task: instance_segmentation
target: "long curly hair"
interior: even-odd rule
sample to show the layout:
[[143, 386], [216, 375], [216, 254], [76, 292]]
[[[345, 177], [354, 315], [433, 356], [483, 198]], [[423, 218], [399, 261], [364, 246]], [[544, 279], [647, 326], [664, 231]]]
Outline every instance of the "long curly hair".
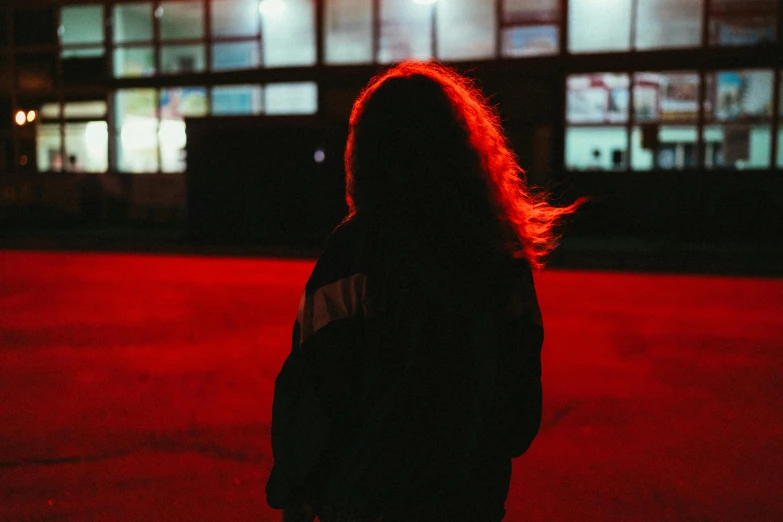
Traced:
[[499, 245], [514, 257], [525, 257], [532, 268], [542, 268], [544, 258], [555, 248], [558, 239], [557, 226], [581, 204], [581, 200], [565, 207], [555, 207], [547, 202], [547, 193], [533, 193], [526, 184], [524, 174], [508, 144], [497, 113], [472, 81], [438, 62], [407, 61], [394, 66], [373, 78], [354, 103], [345, 153], [346, 181], [346, 199], [350, 217], [364, 212], [388, 216], [399, 224], [407, 219], [421, 226], [433, 222], [437, 237], [463, 234], [462, 240]]

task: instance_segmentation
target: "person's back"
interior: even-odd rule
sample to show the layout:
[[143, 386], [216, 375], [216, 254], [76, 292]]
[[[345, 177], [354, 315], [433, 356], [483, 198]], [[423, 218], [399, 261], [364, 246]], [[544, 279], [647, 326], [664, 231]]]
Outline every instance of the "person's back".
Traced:
[[556, 209], [531, 196], [519, 182], [519, 170], [504, 142], [496, 119], [476, 92], [455, 73], [433, 64], [407, 63], [395, 67], [372, 83], [355, 104], [346, 156], [348, 217], [332, 234], [303, 292], [295, 325], [291, 353], [276, 382], [272, 432], [275, 464], [267, 486], [267, 501], [272, 507], [285, 509], [289, 517], [302, 510], [323, 520], [502, 520], [511, 472], [511, 459], [525, 452], [538, 431], [541, 415], [540, 351], [544, 333], [530, 270], [552, 246], [551, 226], [571, 209]]

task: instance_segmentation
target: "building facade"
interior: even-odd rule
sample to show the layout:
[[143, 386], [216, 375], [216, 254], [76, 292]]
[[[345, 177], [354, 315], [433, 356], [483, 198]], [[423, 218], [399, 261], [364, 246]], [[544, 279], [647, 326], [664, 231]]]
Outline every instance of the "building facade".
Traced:
[[[0, 7], [0, 176], [4, 217], [83, 215], [86, 189], [108, 200], [125, 202], [119, 219], [180, 219], [186, 214], [187, 124], [195, 119], [230, 121], [255, 118], [268, 129], [302, 119], [328, 133], [343, 133], [351, 103], [367, 80], [383, 66], [408, 58], [442, 60], [474, 76], [499, 107], [513, 145], [533, 184], [567, 186], [574, 193], [620, 194], [615, 206], [602, 219], [647, 207], [656, 216], [639, 230], [653, 228], [664, 211], [674, 228], [691, 194], [703, 200], [705, 212], [721, 213], [721, 206], [740, 190], [749, 199], [778, 196], [783, 165], [781, 0], [296, 0], [12, 1]], [[339, 162], [339, 142], [330, 151], [316, 146], [312, 163]], [[655, 208], [655, 197], [672, 205]], [[622, 234], [620, 225], [605, 228]]]

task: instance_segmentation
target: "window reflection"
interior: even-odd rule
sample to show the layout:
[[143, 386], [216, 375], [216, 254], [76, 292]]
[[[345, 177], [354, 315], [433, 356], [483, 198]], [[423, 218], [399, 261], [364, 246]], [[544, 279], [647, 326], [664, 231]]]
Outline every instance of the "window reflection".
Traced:
[[327, 0], [324, 5], [325, 29], [325, 58], [328, 63], [340, 64], [357, 63], [368, 63], [372, 61], [372, 2], [365, 0]]
[[495, 3], [482, 0], [451, 0], [447, 2], [437, 2], [436, 7], [437, 37], [437, 46], [438, 58], [448, 60], [480, 59], [493, 57], [495, 53]]
[[383, 63], [396, 62], [411, 58], [420, 59], [427, 59], [432, 57], [431, 25], [434, 8], [433, 4], [413, 3], [409, 0], [384, 0], [381, 4], [380, 18], [381, 24], [378, 60]]
[[701, 42], [701, 16], [703, 0], [692, 0], [684, 2], [680, 0], [638, 0], [638, 6], [635, 48], [640, 49], [648, 49], [698, 46]]

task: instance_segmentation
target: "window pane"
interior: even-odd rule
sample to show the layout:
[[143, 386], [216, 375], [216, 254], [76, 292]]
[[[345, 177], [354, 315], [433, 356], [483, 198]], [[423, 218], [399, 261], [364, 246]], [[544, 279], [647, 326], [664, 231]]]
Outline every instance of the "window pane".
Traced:
[[125, 77], [135, 77], [152, 76], [155, 72], [153, 47], [133, 47], [131, 48], [117, 48], [114, 52], [114, 75], [116, 78]]
[[260, 4], [262, 12], [262, 38], [264, 65], [271, 66], [312, 65], [316, 60], [314, 8], [313, 0], [289, 0], [283, 3], [282, 0], [265, 0]]
[[771, 145], [771, 127], [767, 125], [752, 125], [735, 123], [733, 124], [705, 126], [704, 131], [705, 153], [705, 168], [749, 169], [747, 168], [755, 168], [761, 169], [770, 167]]
[[596, 123], [600, 122], [615, 123], [627, 121], [628, 115], [629, 91], [629, 75], [608, 73], [594, 73], [596, 74], [570, 76], [567, 81], [567, 120], [572, 123]]
[[372, 61], [372, 3], [365, 0], [328, 0], [325, 4], [325, 58], [328, 63], [368, 63]]
[[66, 155], [68, 159], [68, 164], [79, 171], [90, 172], [105, 172], [108, 168], [108, 129], [105, 121], [91, 121], [86, 123], [67, 123], [65, 127], [65, 137]]
[[212, 31], [214, 36], [253, 36], [259, 34], [259, 4], [258, 0], [212, 0], [211, 5]]
[[203, 9], [203, 4], [199, 1], [191, 1], [187, 2], [162, 2], [156, 12], [159, 18], [160, 30], [160, 38], [164, 40], [194, 38], [198, 38], [202, 37], [204, 32]]
[[212, 91], [212, 115], [241, 115], [260, 114], [262, 111], [262, 92], [260, 86], [246, 85], [215, 87]]
[[638, 0], [637, 28], [635, 45], [637, 49], [646, 49], [699, 46], [701, 39], [701, 24], [702, 0], [692, 0], [683, 2], [682, 0]]
[[202, 87], [176, 87], [162, 89], [160, 95], [160, 113], [162, 119], [184, 119], [184, 117], [201, 117], [207, 115], [207, 97], [206, 88]]
[[127, 89], [116, 91], [115, 102], [117, 133], [117, 170], [128, 172], [156, 172], [158, 168], [158, 127], [156, 115], [157, 99], [157, 92], [153, 89]]
[[671, 170], [678, 170], [696, 168], [698, 152], [698, 132], [695, 126], [684, 127], [662, 126], [655, 124], [650, 124], [639, 127], [635, 127], [632, 134], [632, 169], [637, 170], [648, 170], [652, 169]]
[[446, 60], [489, 58], [495, 55], [495, 32], [496, 26], [495, 3], [482, 0], [452, 0], [448, 2], [436, 2], [437, 42], [438, 58]]
[[207, 115], [207, 96], [205, 87], [184, 87], [180, 88], [169, 88], [161, 90], [160, 99], [160, 111], [161, 119], [159, 133], [161, 164], [161, 172], [183, 172], [186, 167], [185, 149], [186, 143], [186, 125], [184, 121], [184, 117], [201, 117]]
[[747, 118], [765, 118], [772, 115], [773, 74], [770, 70], [741, 70], [739, 71], [721, 71], [707, 75], [707, 96], [706, 107], [707, 117], [723, 121]]
[[636, 121], [694, 121], [698, 118], [699, 76], [696, 72], [674, 73], [666, 73], [651, 72], [634, 74], [634, 117]]
[[291, 114], [313, 114], [317, 112], [318, 108], [318, 101], [317, 84], [309, 82], [303, 82], [299, 83], [281, 83], [268, 85], [265, 90], [265, 97], [266, 113], [274, 115]]
[[776, 38], [776, 21], [777, 11], [776, 0], [712, 0], [710, 18], [710, 44], [715, 45], [754, 45], [767, 42], [774, 42]]
[[100, 119], [106, 117], [107, 109], [106, 101], [100, 100], [92, 101], [69, 102], [64, 105], [64, 117], [67, 119], [71, 118], [75, 119], [90, 118]]
[[36, 159], [37, 169], [39, 172], [52, 171], [61, 171], [63, 165], [60, 144], [61, 144], [60, 133], [58, 124], [38, 124], [36, 128]]
[[523, 26], [507, 28], [503, 30], [503, 56], [510, 57], [539, 56], [542, 55], [553, 55], [559, 53], [559, 26], [554, 26], [541, 25], [537, 26]]
[[503, 22], [511, 24], [528, 24], [559, 23], [560, 19], [559, 6], [559, 0], [503, 0]]
[[86, 5], [84, 6], [78, 6], [62, 7], [61, 12], [60, 43], [64, 45], [71, 44], [96, 43], [102, 43], [104, 38], [103, 29], [103, 7], [99, 5]]
[[133, 4], [119, 4], [114, 7], [113, 16], [113, 34], [115, 43], [138, 41], [152, 41], [152, 7], [151, 3], [135, 3]]
[[379, 51], [379, 61], [383, 63], [396, 62], [411, 58], [422, 59], [432, 58], [431, 21], [434, 6], [430, 4], [414, 3], [409, 0], [384, 0], [381, 4], [380, 16], [381, 20]]
[[779, 126], [778, 132], [777, 155], [777, 165], [779, 168], [783, 168], [783, 124]]
[[627, 144], [627, 133], [624, 127], [605, 127], [569, 127], [566, 131], [566, 165], [568, 169], [577, 170], [621, 170], [626, 168]]
[[630, 29], [632, 0], [569, 0], [569, 49], [573, 52], [623, 51], [630, 49]]
[[169, 45], [161, 47], [161, 69], [163, 73], [172, 74], [183, 74], [201, 72], [205, 70], [205, 50], [203, 45]]
[[213, 59], [212, 70], [216, 71], [244, 69], [253, 68], [259, 66], [259, 44], [256, 40], [249, 42], [241, 42], [217, 44], [213, 45], [212, 61]]
[[98, 58], [103, 56], [105, 51], [103, 46], [94, 46], [96, 47], [80, 48], [65, 48], [61, 50], [61, 55], [63, 59], [74, 58], [84, 59], [93, 58]]

